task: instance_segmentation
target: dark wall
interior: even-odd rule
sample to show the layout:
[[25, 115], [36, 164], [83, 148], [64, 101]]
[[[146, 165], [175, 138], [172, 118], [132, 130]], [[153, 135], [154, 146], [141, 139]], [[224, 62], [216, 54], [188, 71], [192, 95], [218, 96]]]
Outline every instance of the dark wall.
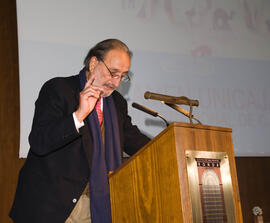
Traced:
[[236, 157], [236, 163], [241, 202], [242, 211], [244, 219], [244, 223], [251, 223], [253, 219], [252, 214], [252, 209], [254, 206], [258, 206], [262, 208], [263, 212], [263, 216], [266, 223], [266, 222], [270, 223], [270, 157]]
[[[1, 0], [0, 3], [0, 105], [0, 124], [1, 128], [0, 133], [0, 196], [1, 200], [0, 205], [0, 223], [8, 223], [13, 222], [7, 217], [12, 203], [15, 191], [19, 169], [25, 161], [18, 158], [19, 148], [19, 96], [18, 52], [17, 35], [16, 8], [16, 0]], [[251, 209], [256, 205], [260, 206], [264, 212], [264, 219], [270, 221], [270, 157], [261, 158], [251, 157], [248, 158], [238, 157], [236, 161], [239, 185], [243, 214], [245, 223], [253, 222]]]

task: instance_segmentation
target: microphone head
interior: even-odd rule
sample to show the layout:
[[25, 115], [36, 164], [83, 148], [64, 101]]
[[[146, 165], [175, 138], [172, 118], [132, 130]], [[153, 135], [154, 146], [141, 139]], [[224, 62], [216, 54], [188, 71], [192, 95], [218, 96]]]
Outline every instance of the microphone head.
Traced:
[[158, 116], [158, 113], [155, 111], [146, 107], [141, 105], [134, 102], [132, 103], [132, 107], [133, 107], [137, 109], [147, 113], [155, 117]]
[[147, 99], [149, 99], [151, 97], [151, 93], [148, 91], [147, 90], [144, 94], [144, 98]]

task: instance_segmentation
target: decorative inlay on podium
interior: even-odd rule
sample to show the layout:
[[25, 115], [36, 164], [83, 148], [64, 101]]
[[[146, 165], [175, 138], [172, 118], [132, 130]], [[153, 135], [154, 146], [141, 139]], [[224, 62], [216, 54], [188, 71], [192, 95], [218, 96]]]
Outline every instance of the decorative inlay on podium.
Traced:
[[233, 197], [231, 177], [228, 158], [226, 153], [222, 152], [191, 151], [186, 151], [186, 156], [189, 186], [191, 198], [193, 220], [196, 222], [211, 223], [236, 222], [235, 219]]

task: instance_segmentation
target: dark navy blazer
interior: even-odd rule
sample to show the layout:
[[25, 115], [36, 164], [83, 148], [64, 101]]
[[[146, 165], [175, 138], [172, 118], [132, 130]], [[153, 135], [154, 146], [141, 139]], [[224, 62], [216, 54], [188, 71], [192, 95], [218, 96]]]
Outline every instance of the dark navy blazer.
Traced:
[[[24, 165], [20, 171], [15, 199], [10, 214], [15, 223], [63, 223], [70, 214], [89, 180], [91, 161], [91, 148], [92, 144], [91, 133], [87, 123], [78, 131], [76, 130], [72, 114], [78, 108], [79, 100], [80, 84], [78, 75], [69, 77], [60, 77], [52, 79], [45, 83], [40, 91], [39, 96], [35, 104], [35, 112], [31, 132], [29, 136], [30, 149]], [[142, 134], [136, 126], [132, 125], [131, 120], [127, 112], [127, 102], [117, 91], [113, 91], [113, 96], [118, 116], [120, 140], [122, 150], [131, 155], [135, 153], [149, 141], [149, 138]]]

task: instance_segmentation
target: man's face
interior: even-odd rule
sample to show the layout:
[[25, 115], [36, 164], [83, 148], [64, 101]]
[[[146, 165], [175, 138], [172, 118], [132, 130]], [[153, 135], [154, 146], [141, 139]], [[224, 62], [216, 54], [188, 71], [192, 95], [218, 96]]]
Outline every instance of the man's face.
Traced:
[[[121, 80], [121, 77], [125, 75], [129, 70], [130, 64], [130, 59], [127, 53], [120, 49], [113, 49], [108, 52], [104, 59], [103, 58], [104, 64], [102, 61], [98, 61], [96, 57], [91, 58], [89, 66], [90, 71], [91, 75], [95, 76], [93, 83], [94, 86], [98, 86], [103, 88], [103, 92], [102, 96], [105, 97], [109, 96], [120, 84]], [[110, 73], [111, 70], [111, 73], [117, 78], [113, 78]]]

